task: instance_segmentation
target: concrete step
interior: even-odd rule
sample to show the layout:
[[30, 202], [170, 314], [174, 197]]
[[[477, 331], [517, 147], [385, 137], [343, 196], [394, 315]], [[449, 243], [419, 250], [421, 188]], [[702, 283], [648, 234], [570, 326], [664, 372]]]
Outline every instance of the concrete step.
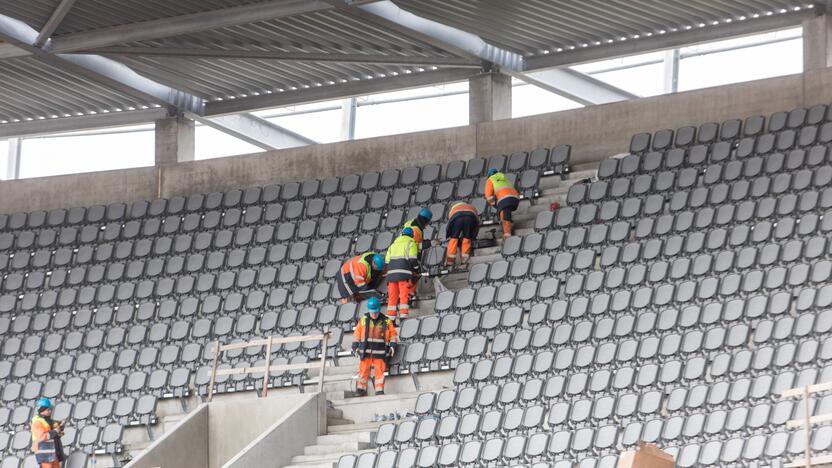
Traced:
[[287, 465], [281, 468], [336, 468], [337, 461], [333, 462], [309, 463]]
[[378, 421], [359, 423], [347, 425], [328, 426], [327, 431], [329, 435], [336, 434], [350, 433], [362, 431], [370, 431], [368, 430], [376, 431], [381, 426], [387, 423], [393, 422], [397, 423], [405, 420], [403, 418], [398, 420]]
[[335, 453], [353, 452], [372, 448], [375, 446], [371, 442], [350, 441], [334, 444], [321, 444], [304, 447], [304, 455], [308, 456], [315, 455], [327, 455]]
[[342, 410], [330, 407], [331, 408], [327, 408], [327, 418], [335, 418], [335, 419], [339, 418], [343, 418], [343, 412]]
[[330, 425], [344, 425], [353, 424], [356, 423], [352, 420], [344, 418], [329, 418], [328, 416], [327, 420], [327, 424]]
[[316, 455], [299, 455], [292, 458], [291, 461], [293, 464], [316, 463], [325, 463], [329, 462], [336, 463], [343, 456], [352, 454], [357, 455], [368, 452], [374, 452], [374, 449], [367, 449], [358, 451], [352, 450]]
[[338, 444], [353, 442], [373, 443], [375, 439], [376, 431], [359, 431], [357, 432], [337, 433], [318, 436], [315, 442], [319, 445]]

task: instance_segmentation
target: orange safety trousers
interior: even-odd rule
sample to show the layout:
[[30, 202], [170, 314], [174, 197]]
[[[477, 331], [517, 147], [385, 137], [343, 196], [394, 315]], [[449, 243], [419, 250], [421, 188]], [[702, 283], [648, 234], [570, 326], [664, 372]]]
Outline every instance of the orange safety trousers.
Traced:
[[40, 468], [60, 468], [60, 462], [56, 460], [49, 462], [41, 462], [40, 464]]
[[402, 281], [392, 281], [388, 283], [388, 300], [387, 315], [392, 318], [396, 318], [397, 314], [404, 318], [408, 317], [409, 311], [409, 300], [411, 292], [415, 289], [415, 282], [407, 279]]
[[[453, 238], [448, 240], [447, 256], [447, 260], [450, 264], [454, 261], [457, 256], [457, 252], [460, 244], [459, 239]], [[471, 251], [472, 241], [471, 239], [463, 238], [461, 242], [461, 257], [463, 261], [467, 260], [470, 255]]]
[[361, 360], [359, 364], [359, 375], [357, 384], [357, 388], [363, 390], [367, 390], [371, 369], [372, 367], [374, 370], [374, 386], [376, 391], [383, 391], [384, 389], [386, 365], [385, 360], [381, 358], [368, 357]]

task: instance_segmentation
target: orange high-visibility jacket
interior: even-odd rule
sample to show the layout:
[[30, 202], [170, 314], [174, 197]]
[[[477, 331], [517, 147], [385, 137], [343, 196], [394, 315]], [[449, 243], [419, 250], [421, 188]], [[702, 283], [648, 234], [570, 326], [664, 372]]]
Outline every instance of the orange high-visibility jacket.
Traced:
[[472, 214], [478, 217], [478, 212], [476, 208], [472, 205], [468, 203], [464, 202], [456, 202], [452, 207], [449, 213], [448, 217], [449, 221], [454, 219], [454, 216], [468, 213]]
[[370, 282], [372, 275], [372, 269], [369, 262], [368, 257], [371, 259], [375, 252], [369, 252], [352, 258], [343, 264], [341, 270], [344, 275], [349, 274], [356, 286], [361, 287], [365, 286]]
[[46, 460], [51, 459], [56, 456], [56, 449], [54, 440], [50, 436], [51, 427], [45, 419], [39, 415], [35, 415], [31, 421], [32, 449], [38, 459], [42, 459]]
[[395, 327], [390, 319], [382, 314], [380, 314], [378, 319], [374, 320], [366, 313], [358, 322], [354, 330], [353, 343], [353, 348], [358, 349], [361, 353], [362, 357], [383, 357], [387, 352], [387, 345], [397, 347], [398, 337]]
[[496, 199], [498, 203], [505, 198], [519, 198], [519, 193], [509, 181], [508, 181], [503, 173], [498, 172], [490, 177], [488, 177], [485, 189], [485, 197], [490, 203]]

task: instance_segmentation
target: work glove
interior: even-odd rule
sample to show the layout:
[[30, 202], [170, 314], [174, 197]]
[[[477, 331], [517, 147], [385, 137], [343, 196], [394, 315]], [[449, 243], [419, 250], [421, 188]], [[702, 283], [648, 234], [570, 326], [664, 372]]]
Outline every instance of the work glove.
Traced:
[[352, 354], [356, 356], [356, 357], [360, 357], [359, 346], [360, 345], [356, 342], [353, 342], [352, 345], [351, 350]]
[[392, 346], [387, 348], [387, 356], [391, 358], [395, 355], [396, 350]]

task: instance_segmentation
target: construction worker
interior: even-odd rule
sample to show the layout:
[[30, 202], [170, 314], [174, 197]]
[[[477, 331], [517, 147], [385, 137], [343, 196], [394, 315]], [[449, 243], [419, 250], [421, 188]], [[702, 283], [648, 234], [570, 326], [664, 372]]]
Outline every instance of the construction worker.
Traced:
[[395, 327], [391, 320], [381, 313], [381, 301], [374, 296], [368, 299], [368, 312], [358, 322], [354, 330], [352, 352], [360, 359], [357, 392], [359, 396], [366, 396], [371, 368], [374, 368], [374, 379], [375, 395], [384, 395], [384, 380], [388, 360], [394, 356], [398, 349], [398, 339]]
[[53, 406], [51, 401], [45, 397], [41, 397], [36, 401], [37, 415], [32, 418], [31, 423], [32, 447], [36, 460], [40, 468], [60, 468], [61, 464], [65, 457], [60, 439], [64, 433], [64, 421], [57, 422], [51, 419]]
[[413, 228], [405, 227], [400, 236], [396, 238], [387, 250], [386, 257], [386, 262], [388, 266], [387, 276], [388, 286], [388, 300], [387, 315], [395, 320], [399, 315], [403, 320], [409, 313], [409, 307], [410, 295], [418, 275], [419, 267], [417, 243], [414, 238]]
[[503, 233], [503, 238], [509, 238], [512, 234], [512, 214], [519, 206], [519, 193], [505, 175], [494, 168], [488, 170], [488, 177], [485, 189], [485, 198], [489, 205], [496, 206], [499, 212]]
[[472, 241], [477, 238], [480, 223], [478, 210], [472, 205], [465, 202], [457, 202], [452, 206], [448, 216], [449, 221], [446, 227], [446, 237], [448, 240], [446, 259], [446, 265], [454, 265], [461, 240], [461, 245], [460, 260], [461, 264], [466, 264], [471, 254], [472, 246]]
[[380, 283], [382, 278], [382, 273], [385, 263], [383, 255], [375, 252], [366, 252], [366, 253], [356, 256], [348, 260], [342, 265], [340, 275], [336, 275], [336, 281], [340, 298], [340, 302], [344, 304], [350, 301], [358, 302], [360, 300], [359, 293], [376, 289]]
[[403, 228], [411, 228], [413, 232], [413, 238], [417, 245], [417, 249], [421, 252], [424, 241], [424, 230], [428, 225], [432, 219], [433, 213], [427, 208], [421, 208], [415, 218], [406, 222], [403, 226]]

